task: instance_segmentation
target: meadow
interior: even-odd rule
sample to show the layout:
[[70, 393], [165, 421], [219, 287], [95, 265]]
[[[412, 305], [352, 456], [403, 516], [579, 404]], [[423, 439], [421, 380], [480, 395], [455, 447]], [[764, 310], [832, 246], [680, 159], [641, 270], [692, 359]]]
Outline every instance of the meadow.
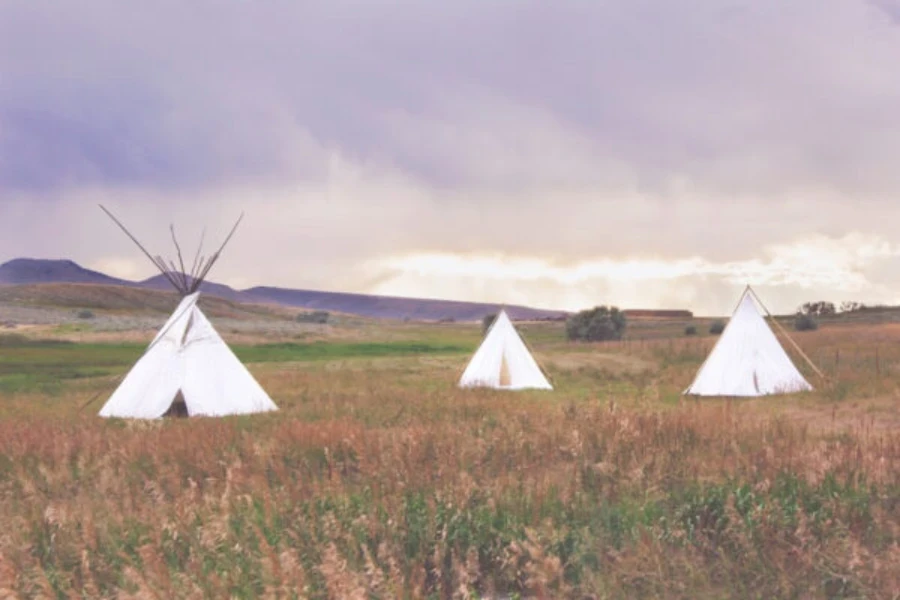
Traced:
[[459, 391], [454, 384], [480, 339], [479, 325], [346, 322], [279, 338], [216, 325], [280, 407], [278, 413], [234, 418], [130, 422], [99, 419], [95, 413], [149, 340], [125, 333], [48, 326], [0, 335], [0, 597], [239, 598], [898, 598], [900, 592], [900, 328], [889, 317], [827, 322], [818, 331], [791, 334], [828, 377], [823, 381], [795, 357], [817, 392], [752, 400], [686, 399], [681, 394], [715, 341], [714, 336], [684, 337], [684, 321], [633, 321], [623, 342], [576, 344], [565, 342], [562, 323], [528, 323], [519, 327], [557, 388], [552, 392]]

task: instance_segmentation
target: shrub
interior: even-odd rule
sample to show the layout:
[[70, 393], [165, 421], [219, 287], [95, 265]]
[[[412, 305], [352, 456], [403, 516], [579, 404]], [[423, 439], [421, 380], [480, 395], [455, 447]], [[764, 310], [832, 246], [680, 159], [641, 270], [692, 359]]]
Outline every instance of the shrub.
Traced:
[[600, 341], [621, 339], [626, 327], [626, 316], [616, 307], [600, 306], [577, 313], [569, 317], [566, 322], [567, 339], [574, 341]]
[[798, 314], [795, 318], [794, 325], [795, 331], [812, 331], [817, 329], [818, 325], [815, 319], [810, 314]]
[[93, 312], [89, 310], [82, 310], [77, 313], [77, 317], [80, 319], [93, 319], [95, 316]]
[[710, 324], [709, 333], [715, 335], [719, 335], [724, 331], [726, 324], [723, 320], [717, 320]]
[[696, 326], [690, 325], [686, 327], [684, 332], [686, 336], [692, 336], [697, 334], [697, 330]]
[[329, 320], [330, 314], [326, 311], [314, 311], [310, 312], [299, 313], [296, 318], [297, 322], [303, 323], [326, 324]]
[[486, 334], [494, 322], [497, 316], [496, 312], [484, 316], [482, 320], [482, 329], [483, 335]]

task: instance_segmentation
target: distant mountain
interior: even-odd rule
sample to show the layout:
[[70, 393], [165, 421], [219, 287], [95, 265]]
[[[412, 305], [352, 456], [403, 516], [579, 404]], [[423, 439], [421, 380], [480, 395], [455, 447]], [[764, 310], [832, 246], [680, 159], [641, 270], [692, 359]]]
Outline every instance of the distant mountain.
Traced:
[[[254, 287], [243, 292], [253, 301], [274, 303], [308, 309], [327, 310], [379, 318], [422, 320], [449, 320], [466, 321], [479, 320], [488, 314], [495, 312], [500, 308], [495, 304], [441, 300], [408, 298], [347, 293], [300, 290], [271, 287]], [[567, 312], [546, 310], [513, 305], [508, 305], [504, 307], [513, 320], [530, 320], [564, 318]]]
[[[236, 290], [226, 285], [205, 281], [200, 288], [203, 293], [235, 302], [254, 303], [268, 303], [311, 310], [323, 310], [376, 318], [440, 321], [475, 321], [500, 309], [496, 304], [369, 295], [363, 294], [290, 289], [264, 286], [241, 290]], [[99, 272], [86, 269], [69, 260], [48, 260], [19, 258], [0, 265], [0, 284], [13, 285], [21, 284], [64, 283], [115, 285], [144, 289], [171, 290], [171, 285], [162, 274], [138, 282], [130, 281], [111, 277]], [[513, 320], [563, 319], [568, 313], [507, 304], [505, 308]]]
[[87, 269], [70, 260], [53, 260], [22, 258], [17, 258], [0, 265], [0, 284], [68, 283], [81, 283], [115, 285], [130, 285], [131, 282], [111, 277], [99, 272]]

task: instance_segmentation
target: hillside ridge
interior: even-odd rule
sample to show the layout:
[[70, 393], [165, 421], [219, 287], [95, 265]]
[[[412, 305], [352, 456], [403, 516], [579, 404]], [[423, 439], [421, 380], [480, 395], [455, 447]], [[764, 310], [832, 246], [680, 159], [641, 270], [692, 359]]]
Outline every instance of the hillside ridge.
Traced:
[[[204, 294], [236, 302], [251, 303], [266, 303], [299, 309], [331, 311], [366, 317], [403, 320], [442, 321], [476, 321], [500, 309], [500, 304], [433, 299], [410, 298], [353, 293], [284, 288], [272, 286], [257, 286], [241, 291], [224, 284], [206, 281], [199, 288]], [[85, 268], [68, 259], [15, 258], [0, 265], [0, 285], [71, 284], [115, 285], [143, 289], [168, 290], [172, 287], [161, 274], [141, 281], [133, 281], [112, 277], [101, 272]], [[512, 319], [520, 320], [548, 320], [563, 319], [569, 314], [564, 311], [542, 309], [516, 305], [503, 305]]]

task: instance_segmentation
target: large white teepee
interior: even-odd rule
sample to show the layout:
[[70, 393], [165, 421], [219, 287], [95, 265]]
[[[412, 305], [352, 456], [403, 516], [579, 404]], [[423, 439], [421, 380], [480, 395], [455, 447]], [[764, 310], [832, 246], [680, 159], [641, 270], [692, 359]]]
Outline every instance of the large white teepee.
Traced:
[[685, 394], [703, 396], [734, 396], [751, 397], [813, 390], [811, 386], [799, 372], [760, 313], [753, 298], [753, 292], [748, 286], [724, 331]]
[[140, 358], [100, 411], [101, 417], [114, 417], [156, 419], [167, 413], [177, 399], [183, 400], [188, 416], [220, 416], [277, 410], [277, 406], [225, 343], [197, 305], [199, 291], [185, 297], [153, 341], [146, 353]]
[[220, 416], [277, 410], [277, 406], [225, 343], [197, 305], [200, 286], [240, 223], [239, 219], [220, 248], [208, 258], [201, 259], [202, 242], [190, 271], [186, 272], [173, 227], [172, 237], [177, 250], [180, 270], [176, 270], [174, 262], [170, 260], [171, 270], [160, 257], [154, 258], [108, 210], [100, 206], [138, 246], [182, 296], [182, 301], [147, 349], [100, 411], [100, 417], [111, 417], [154, 419], [171, 414], [194, 416]]
[[495, 319], [481, 345], [471, 359], [459, 382], [459, 387], [487, 387], [513, 390], [533, 388], [540, 389], [552, 389], [551, 385], [542, 372], [505, 312], [501, 310]]

